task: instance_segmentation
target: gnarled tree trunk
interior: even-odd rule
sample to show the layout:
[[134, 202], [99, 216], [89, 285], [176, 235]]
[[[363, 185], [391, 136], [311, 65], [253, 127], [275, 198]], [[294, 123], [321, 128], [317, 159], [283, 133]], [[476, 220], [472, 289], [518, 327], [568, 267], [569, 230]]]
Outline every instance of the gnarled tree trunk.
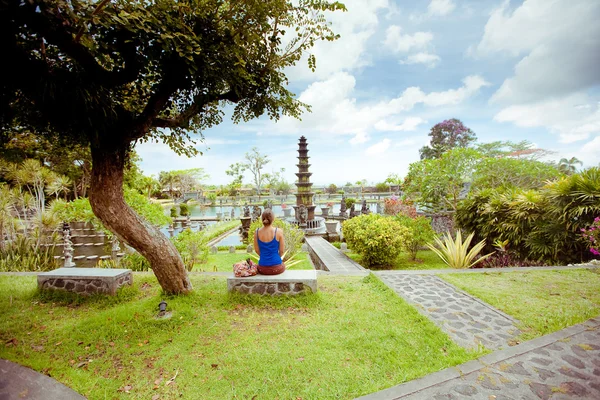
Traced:
[[126, 153], [126, 149], [103, 149], [92, 147], [92, 158], [93, 162], [90, 192], [90, 203], [95, 214], [105, 226], [134, 248], [150, 262], [152, 269], [164, 291], [173, 294], [179, 294], [191, 291], [192, 287], [182, 260], [174, 245], [157, 229], [144, 221], [125, 203], [123, 193], [123, 177]]

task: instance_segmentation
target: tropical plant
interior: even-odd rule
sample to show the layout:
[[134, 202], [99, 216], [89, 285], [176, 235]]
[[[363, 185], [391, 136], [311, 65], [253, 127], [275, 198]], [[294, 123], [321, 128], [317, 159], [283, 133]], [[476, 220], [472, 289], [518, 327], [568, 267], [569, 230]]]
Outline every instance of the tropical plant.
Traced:
[[577, 165], [583, 165], [582, 161], [575, 157], [571, 157], [570, 159], [564, 158], [561, 159], [558, 164], [558, 167], [561, 172], [568, 175], [571, 175], [577, 172], [576, 164]]
[[[296, 253], [293, 255], [289, 255], [290, 251], [286, 250], [281, 258], [282, 258], [283, 262], [284, 263], [286, 268], [290, 268], [291, 267], [302, 262], [303, 260], [296, 258], [299, 254], [300, 253]], [[253, 253], [251, 253], [248, 255], [258, 263], [260, 259], [260, 257]]]
[[413, 218], [399, 213], [395, 218], [401, 225], [407, 228], [409, 233], [406, 237], [401, 247], [409, 254], [411, 260], [416, 260], [418, 251], [429, 242], [433, 240], [435, 236], [435, 232], [431, 225], [431, 220], [423, 216], [420, 216]]
[[126, 254], [119, 260], [119, 268], [130, 269], [135, 272], [146, 272], [152, 269], [149, 261], [143, 256], [137, 252]]
[[370, 214], [368, 215], [363, 215], [347, 220], [342, 223], [342, 230], [348, 246], [361, 256], [361, 260], [366, 266], [387, 265], [391, 264], [401, 252], [404, 245], [409, 235], [409, 230], [393, 218], [376, 214]]
[[209, 192], [206, 197], [209, 201], [211, 205], [215, 205], [216, 204], [217, 196], [215, 192]]
[[461, 229], [457, 230], [455, 239], [447, 232], [443, 237], [443, 241], [439, 238], [434, 238], [434, 242], [437, 246], [428, 243], [427, 246], [439, 256], [443, 262], [450, 266], [451, 268], [460, 269], [470, 268], [480, 262], [491, 256], [492, 253], [483, 256], [477, 257], [485, 245], [485, 241], [483, 240], [475, 245], [469, 251], [469, 247], [474, 235], [474, 232], [467, 236], [463, 243]]
[[67, 201], [67, 195], [70, 191], [70, 187], [72, 186], [72, 182], [67, 176], [57, 175], [50, 182], [46, 188], [46, 192], [49, 194], [52, 194], [57, 197], [62, 193], [64, 194], [64, 200]]
[[18, 234], [11, 241], [7, 241], [3, 246], [0, 246], [0, 271], [5, 272], [16, 272], [20, 271], [39, 272], [52, 270], [59, 267], [59, 263], [54, 257], [55, 248], [54, 244], [44, 245], [38, 246], [35, 237], [27, 237], [25, 234]]
[[176, 235], [172, 240], [183, 259], [187, 270], [192, 271], [195, 264], [198, 263], [205, 263], [208, 258], [209, 250], [207, 245], [208, 241], [203, 232], [194, 232], [188, 228]]
[[178, 216], [177, 213], [177, 208], [174, 206], [173, 205], [170, 209], [170, 217], [172, 218], [176, 218]]

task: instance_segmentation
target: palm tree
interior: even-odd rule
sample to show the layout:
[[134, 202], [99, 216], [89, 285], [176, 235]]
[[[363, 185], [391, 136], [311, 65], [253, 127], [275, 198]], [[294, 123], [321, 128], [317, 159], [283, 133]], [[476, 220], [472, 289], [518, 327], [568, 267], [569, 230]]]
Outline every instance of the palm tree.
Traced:
[[46, 193], [55, 195], [58, 199], [59, 193], [64, 193], [64, 198], [66, 202], [67, 199], [67, 195], [70, 191], [70, 187], [72, 183], [70, 179], [66, 176], [62, 175], [57, 175], [56, 177], [55, 175], [46, 188]]
[[559, 161], [558, 166], [559, 170], [563, 173], [567, 175], [571, 175], [577, 172], [576, 164], [583, 165], [582, 161], [581, 161], [575, 157], [571, 157], [570, 159], [563, 158]]

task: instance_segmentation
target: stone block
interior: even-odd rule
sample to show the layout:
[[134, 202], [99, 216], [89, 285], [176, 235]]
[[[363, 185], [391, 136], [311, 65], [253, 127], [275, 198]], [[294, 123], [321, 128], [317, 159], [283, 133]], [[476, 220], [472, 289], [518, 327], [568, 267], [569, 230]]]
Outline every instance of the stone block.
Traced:
[[37, 279], [39, 288], [45, 290], [64, 290], [74, 292], [83, 295], [90, 295], [96, 293], [102, 293], [112, 295], [116, 295], [117, 289], [126, 284], [131, 285], [133, 281], [132, 271], [128, 269], [77, 268], [60, 268], [56, 270], [38, 274]]
[[250, 277], [236, 277], [232, 275], [228, 277], [227, 282], [228, 291], [232, 292], [247, 293], [270, 295], [295, 295], [301, 293], [317, 293], [317, 276], [315, 270], [288, 270], [283, 273], [278, 275], [258, 275]]
[[235, 253], [236, 251], [235, 246], [230, 246], [229, 249], [229, 253]]

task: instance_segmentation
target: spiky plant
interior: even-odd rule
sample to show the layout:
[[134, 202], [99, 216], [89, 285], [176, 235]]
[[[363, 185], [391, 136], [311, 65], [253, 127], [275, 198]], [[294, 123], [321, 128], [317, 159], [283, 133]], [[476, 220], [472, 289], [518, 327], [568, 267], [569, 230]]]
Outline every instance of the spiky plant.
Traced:
[[444, 263], [455, 269], [464, 269], [469, 268], [492, 255], [492, 253], [476, 258], [485, 245], [485, 240], [481, 241], [468, 250], [475, 233], [468, 234], [463, 243], [462, 234], [459, 229], [456, 234], [456, 239], [453, 239], [451, 235], [447, 232], [443, 237], [443, 241], [439, 238], [435, 238], [434, 241], [437, 247], [431, 244], [426, 245], [439, 256]]

